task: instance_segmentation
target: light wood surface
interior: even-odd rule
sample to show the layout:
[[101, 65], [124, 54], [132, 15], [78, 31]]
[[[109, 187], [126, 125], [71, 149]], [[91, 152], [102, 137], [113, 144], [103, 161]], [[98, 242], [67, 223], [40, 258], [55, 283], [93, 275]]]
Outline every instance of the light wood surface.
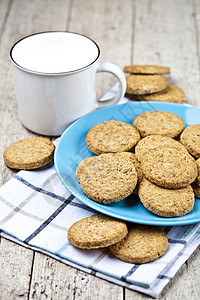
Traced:
[[[5, 166], [2, 155], [6, 147], [16, 140], [36, 135], [21, 125], [17, 112], [13, 66], [9, 60], [9, 51], [12, 45], [19, 39], [34, 32], [52, 30], [67, 30], [81, 33], [90, 37], [99, 44], [101, 51], [101, 60], [113, 62], [120, 67], [133, 63], [140, 64], [157, 64], [169, 66], [171, 70], [169, 81], [179, 86], [185, 91], [188, 103], [200, 108], [200, 0], [170, 0], [166, 1], [161, 0], [51, 0], [0, 0], [0, 118], [1, 122], [0, 131], [0, 166], [1, 170], [0, 183], [2, 185], [13, 176], [14, 172]], [[149, 297], [97, 278], [63, 264], [52, 258], [38, 252], [30, 250], [1, 237], [0, 242], [0, 299], [93, 299], [113, 299], [117, 300], [148, 299]], [[182, 267], [160, 295], [159, 299], [199, 299], [200, 291], [200, 246]], [[106, 75], [98, 75], [97, 92], [98, 97], [105, 92], [114, 82], [112, 76]]]

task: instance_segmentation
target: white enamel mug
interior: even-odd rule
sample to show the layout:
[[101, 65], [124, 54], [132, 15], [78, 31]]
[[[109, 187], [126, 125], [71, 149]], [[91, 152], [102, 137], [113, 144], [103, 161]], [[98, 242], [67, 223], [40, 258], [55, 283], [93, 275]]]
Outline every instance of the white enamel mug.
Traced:
[[[87, 37], [76, 33], [68, 32], [42, 32], [25, 37], [15, 43], [10, 52], [10, 57], [15, 66], [16, 88], [16, 92], [18, 112], [22, 124], [29, 129], [39, 134], [56, 136], [61, 134], [67, 127], [67, 126], [80, 117], [92, 111], [102, 107], [116, 104], [124, 96], [126, 88], [126, 82], [124, 74], [120, 68], [111, 63], [98, 61], [100, 54], [100, 50], [98, 46], [94, 41]], [[106, 101], [98, 101], [96, 98], [96, 72], [108, 72], [113, 74], [119, 81], [119, 90], [113, 98]]]

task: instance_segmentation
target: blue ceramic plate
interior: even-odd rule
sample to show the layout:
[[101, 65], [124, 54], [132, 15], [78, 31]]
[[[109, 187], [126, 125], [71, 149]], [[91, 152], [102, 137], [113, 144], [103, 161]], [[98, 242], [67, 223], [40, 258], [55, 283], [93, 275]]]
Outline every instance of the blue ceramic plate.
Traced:
[[95, 202], [85, 196], [76, 178], [76, 169], [79, 163], [85, 158], [93, 155], [88, 149], [85, 142], [86, 135], [90, 128], [100, 122], [110, 120], [117, 120], [132, 124], [133, 120], [137, 115], [146, 111], [150, 111], [161, 110], [175, 113], [183, 119], [186, 126], [194, 124], [200, 123], [200, 110], [189, 106], [161, 102], [145, 102], [141, 101], [112, 106], [95, 111], [81, 118], [72, 124], [62, 135], [55, 152], [55, 164], [58, 175], [65, 186], [72, 194], [83, 202], [88, 206], [102, 213], [121, 219], [132, 222], [156, 225], [180, 225], [196, 223], [200, 221], [200, 199], [196, 199], [193, 210], [185, 216], [173, 218], [163, 218], [155, 215], [144, 208], [137, 196], [132, 195], [120, 202], [108, 205], [103, 205]]

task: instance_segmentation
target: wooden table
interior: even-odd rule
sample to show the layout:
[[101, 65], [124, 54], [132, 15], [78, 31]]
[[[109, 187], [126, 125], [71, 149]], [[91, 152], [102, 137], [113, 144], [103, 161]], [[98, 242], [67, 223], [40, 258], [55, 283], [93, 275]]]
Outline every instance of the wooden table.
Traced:
[[[6, 147], [18, 139], [34, 136], [34, 134], [22, 126], [17, 113], [13, 67], [9, 59], [9, 51], [14, 42], [27, 35], [35, 32], [53, 30], [64, 30], [82, 33], [92, 38], [99, 44], [101, 51], [101, 60], [110, 61], [121, 67], [132, 63], [139, 64], [156, 64], [169, 66], [171, 70], [169, 81], [179, 86], [185, 91], [188, 103], [200, 108], [200, 0], [170, 0], [166, 1], [161, 0], [57, 0], [0, 0], [0, 118], [1, 124], [0, 129], [1, 173], [0, 180], [1, 186], [15, 174], [5, 166], [2, 155]], [[149, 297], [97, 278], [61, 263], [41, 253], [28, 249], [1, 237], [0, 244], [0, 299], [94, 299], [148, 299]], [[199, 299], [200, 289], [199, 281], [200, 277], [200, 246], [183, 266], [164, 290], [159, 299]], [[110, 75], [98, 75], [98, 95], [102, 94], [114, 83]]]

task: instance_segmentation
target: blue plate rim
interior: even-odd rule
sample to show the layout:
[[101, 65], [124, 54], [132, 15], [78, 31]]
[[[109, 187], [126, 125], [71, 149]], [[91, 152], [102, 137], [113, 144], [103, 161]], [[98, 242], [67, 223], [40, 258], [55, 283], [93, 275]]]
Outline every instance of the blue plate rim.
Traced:
[[[100, 111], [111, 110], [109, 109], [127, 105], [133, 105], [138, 102], [126, 102], [128, 103], [123, 103], [115, 105], [102, 108], [91, 112], [83, 116], [74, 122], [64, 131], [60, 137], [54, 153], [54, 162], [56, 171], [60, 179], [63, 184], [75, 197], [95, 211], [123, 220], [129, 222], [138, 223], [146, 225], [167, 226], [174, 226], [194, 224], [200, 222], [200, 217], [197, 219], [187, 219], [183, 221], [181, 217], [169, 218], [160, 217], [160, 219], [150, 222], [143, 219], [138, 219], [134, 218], [134, 220], [128, 217], [124, 217], [111, 211], [107, 211], [105, 207], [110, 207], [108, 206], [100, 204], [86, 197], [87, 201], [79, 197], [79, 194], [71, 190], [69, 186], [67, 186], [61, 175], [59, 171], [58, 160], [59, 145], [61, 144], [66, 134], [86, 119], [91, 116], [96, 114]], [[147, 101], [140, 101], [140, 106], [148, 104], [153, 106], [153, 105], [162, 107], [166, 104], [168, 106], [181, 108], [190, 108], [199, 112], [200, 112], [200, 109], [190, 105], [186, 105], [182, 104], [165, 102]], [[175, 113], [177, 112], [172, 112]], [[160, 216], [155, 216], [158, 217]]]

